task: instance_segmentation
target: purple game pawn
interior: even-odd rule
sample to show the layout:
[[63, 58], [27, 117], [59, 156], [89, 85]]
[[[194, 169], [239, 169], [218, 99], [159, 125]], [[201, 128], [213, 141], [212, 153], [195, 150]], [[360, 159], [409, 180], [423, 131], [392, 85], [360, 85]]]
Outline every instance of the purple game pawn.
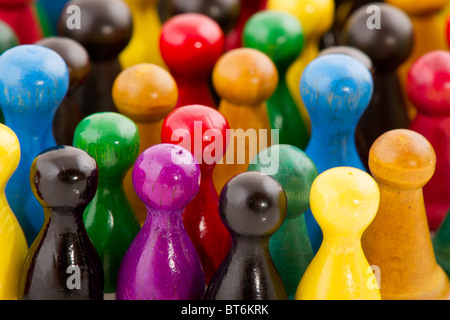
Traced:
[[205, 290], [205, 280], [200, 260], [193, 244], [184, 228], [182, 220], [182, 213], [186, 205], [192, 200], [199, 190], [200, 180], [200, 168], [191, 153], [179, 146], [170, 144], [159, 144], [151, 147], [141, 154], [134, 165], [132, 177], [134, 187], [138, 195], [147, 207], [147, 219], [127, 251], [123, 259], [118, 273], [116, 297], [119, 300], [194, 300], [202, 298]]

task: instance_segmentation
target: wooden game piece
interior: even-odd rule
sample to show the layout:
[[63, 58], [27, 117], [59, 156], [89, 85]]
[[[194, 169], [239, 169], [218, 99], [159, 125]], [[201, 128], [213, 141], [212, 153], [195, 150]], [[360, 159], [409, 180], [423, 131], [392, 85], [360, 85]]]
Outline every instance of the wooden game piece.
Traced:
[[183, 224], [199, 255], [205, 276], [206, 284], [208, 284], [211, 278], [230, 250], [231, 240], [230, 234], [223, 224], [218, 211], [218, 195], [212, 180], [212, 173], [216, 164], [222, 157], [226, 150], [229, 125], [226, 119], [216, 110], [208, 106], [196, 105], [191, 105], [173, 110], [166, 118], [162, 126], [161, 137], [162, 142], [176, 144], [190, 151], [196, 158], [201, 170], [201, 180], [199, 192], [186, 207], [183, 213]]
[[9, 178], [17, 168], [20, 158], [20, 148], [19, 141], [15, 133], [11, 129], [0, 123], [0, 157], [2, 182], [1, 180], [0, 209], [0, 300], [18, 300], [18, 286], [23, 264], [28, 251], [28, 247], [24, 233], [18, 222], [7, 201], [4, 191]]
[[36, 7], [40, 20], [43, 31], [44, 38], [53, 36], [57, 35], [57, 31], [58, 21], [61, 14], [65, 6], [70, 0], [36, 0]]
[[[170, 73], [161, 67], [151, 64], [141, 64], [128, 68], [122, 71], [116, 79], [113, 85], [113, 98], [118, 111], [137, 123], [140, 139], [140, 154], [153, 145], [161, 143], [161, 129], [164, 118], [174, 109], [178, 99], [178, 92], [176, 83]], [[145, 206], [136, 193], [132, 183], [132, 172], [130, 169], [124, 179], [124, 186], [125, 192], [141, 225], [146, 220], [147, 212]]]
[[277, 68], [279, 76], [279, 83], [275, 93], [267, 100], [267, 106], [271, 129], [279, 129], [279, 143], [292, 145], [304, 150], [309, 140], [309, 134], [304, 123], [301, 115], [286, 83], [286, 74], [288, 69], [301, 53], [304, 41], [302, 28], [300, 22], [293, 16], [284, 12], [266, 10], [255, 14], [248, 21], [243, 32], [243, 46], [253, 48], [259, 50], [269, 56], [275, 64]]
[[213, 174], [213, 178], [216, 189], [219, 193], [227, 181], [232, 177], [247, 170], [250, 160], [256, 156], [259, 150], [271, 145], [271, 139], [270, 124], [267, 113], [266, 101], [275, 91], [278, 84], [278, 73], [275, 65], [269, 57], [256, 49], [248, 48], [238, 48], [228, 52], [220, 58], [213, 71], [213, 81], [216, 92], [222, 99], [219, 106], [219, 111], [224, 115], [228, 122], [231, 130], [230, 141], [225, 157], [216, 167]]
[[300, 111], [304, 122], [309, 130], [311, 127], [309, 115], [304, 105], [299, 92], [300, 80], [305, 67], [314, 59], [316, 58], [319, 52], [319, 45], [322, 37], [332, 26], [334, 15], [334, 0], [267, 0], [267, 10], [278, 10], [289, 13], [296, 17], [302, 25], [305, 42], [301, 55], [297, 59], [290, 67], [286, 75], [286, 80], [290, 91]]
[[286, 218], [282, 225], [274, 234], [271, 238], [269, 244], [269, 252], [284, 284], [289, 299], [293, 300], [301, 278], [314, 256], [306, 225], [304, 212], [309, 209], [309, 198], [311, 186], [318, 174], [315, 166], [309, 157], [301, 150], [293, 146], [287, 145], [274, 145], [260, 152], [255, 161], [249, 165], [248, 171], [258, 171], [268, 174], [280, 183], [286, 194], [288, 206]]
[[29, 170], [34, 159], [42, 150], [56, 145], [52, 132], [52, 125], [53, 117], [59, 104], [63, 99], [69, 87], [69, 76], [67, 67], [63, 59], [53, 50], [38, 45], [20, 45], [10, 49], [0, 56], [0, 67], [3, 71], [0, 75], [0, 105], [5, 118], [5, 124], [17, 134], [21, 149], [21, 157], [19, 165], [6, 186], [6, 193], [7, 199], [23, 230], [29, 245], [33, 241], [41, 228], [44, 220], [41, 207], [32, 192], [29, 180]]
[[362, 239], [363, 249], [370, 264], [378, 267], [381, 273], [381, 295], [383, 300], [402, 300], [449, 299], [449, 281], [443, 270], [437, 265], [429, 232], [422, 193], [422, 188], [429, 180], [435, 171], [436, 159], [435, 153], [430, 143], [420, 134], [410, 130], [402, 129], [397, 129], [388, 132], [379, 137], [372, 146], [369, 157], [369, 166], [372, 174], [380, 187], [380, 203], [377, 215], [374, 220], [364, 233]]
[[374, 179], [367, 172], [351, 167], [336, 167], [328, 170], [319, 175], [312, 185], [311, 192], [311, 209], [323, 232], [324, 238], [322, 245], [304, 274], [300, 282], [295, 296], [296, 300], [381, 300], [379, 285], [365, 256], [361, 246], [361, 235], [373, 220], [377, 213], [380, 197], [380, 192]]
[[4, 21], [0, 20], [0, 54], [1, 54], [7, 50], [18, 45], [19, 45], [19, 40], [17, 35], [13, 29]]
[[287, 300], [287, 295], [283, 283], [272, 261], [268, 247], [271, 236], [278, 230], [285, 220], [287, 204], [286, 196], [282, 187], [276, 180], [261, 172], [244, 172], [232, 178], [223, 189], [220, 195], [219, 211], [223, 221], [231, 233], [233, 242], [231, 251], [212, 278], [205, 294], [205, 300]]
[[386, 0], [385, 2], [395, 6], [408, 14], [413, 24], [414, 32], [414, 44], [413, 49], [407, 60], [399, 67], [400, 82], [403, 88], [408, 112], [410, 119], [414, 119], [417, 111], [409, 99], [406, 93], [406, 81], [409, 70], [414, 62], [424, 54], [430, 51], [437, 50], [449, 50], [442, 31], [443, 22], [440, 15], [449, 0], [420, 0], [412, 2], [405, 0]]
[[142, 63], [152, 63], [164, 68], [167, 68], [160, 54], [159, 43], [161, 28], [161, 20], [158, 13], [158, 5], [161, 0], [124, 0], [128, 5], [131, 11], [133, 22], [133, 27], [132, 36], [127, 46], [120, 54], [119, 58], [123, 69]]
[[239, 14], [237, 20], [232, 29], [228, 32], [226, 36], [225, 48], [225, 52], [242, 47], [242, 38], [243, 30], [249, 18], [259, 11], [265, 9], [265, 0], [240, 0], [240, 7]]
[[[446, 16], [446, 20], [445, 33], [445, 37], [447, 38], [445, 38], [447, 42], [447, 45], [450, 46], [450, 14]], [[449, 7], [450, 9], [450, 6]]]
[[57, 145], [72, 145], [74, 133], [77, 125], [82, 119], [80, 107], [78, 102], [75, 97], [75, 92], [86, 79], [91, 69], [91, 65], [89, 55], [82, 45], [70, 38], [54, 36], [45, 38], [37, 42], [36, 45], [40, 45], [53, 50], [59, 54], [64, 60], [68, 68], [69, 74], [69, 88], [65, 97], [59, 106], [54, 117], [53, 124], [53, 134]]
[[450, 245], [449, 247], [450, 241], [449, 233], [450, 227], [450, 223], [449, 215], [447, 214], [432, 238], [433, 248], [435, 253], [436, 261], [441, 268], [445, 271], [447, 277], [450, 277]]
[[[122, 70], [119, 60], [119, 55], [127, 45], [132, 35], [132, 17], [128, 6], [121, 0], [72, 0], [66, 6], [61, 15], [58, 26], [58, 34], [75, 40], [85, 47], [91, 60], [91, 71], [87, 79], [76, 92], [76, 96], [79, 102], [83, 118], [94, 113], [107, 111], [112, 112], [117, 112], [112, 97], [112, 87], [115, 79]], [[79, 16], [80, 22], [79, 29], [70, 25], [72, 17], [71, 11], [67, 12], [67, 6], [77, 6], [80, 12]]]
[[181, 107], [186, 105], [199, 104], [216, 108], [216, 104], [210, 88], [210, 79], [213, 68], [217, 61], [223, 53], [224, 45], [224, 35], [222, 30], [218, 24], [213, 20], [205, 15], [193, 13], [187, 13], [173, 17], [164, 23], [161, 30], [160, 47], [163, 59], [167, 65], [178, 86], [179, 97], [176, 107]]
[[[355, 131], [358, 121], [370, 102], [373, 91], [373, 81], [369, 70], [358, 60], [347, 55], [339, 54], [328, 54], [315, 59], [306, 67], [302, 77], [300, 89], [303, 101], [310, 115], [312, 127], [311, 138], [305, 152], [312, 160], [320, 173], [334, 167], [346, 166], [366, 170], [362, 162], [356, 149], [355, 138]], [[322, 240], [322, 232], [309, 209], [305, 215], [313, 249], [316, 253]]]
[[437, 159], [435, 173], [423, 188], [423, 193], [428, 222], [431, 231], [436, 231], [450, 209], [450, 191], [447, 187], [450, 176], [449, 167], [450, 169], [450, 92], [446, 84], [450, 78], [450, 55], [449, 51], [437, 50], [428, 53], [419, 58], [412, 66], [408, 75], [406, 86], [408, 96], [410, 100], [416, 108], [417, 113], [409, 128], [423, 135], [431, 144], [436, 154]]
[[158, 144], [144, 151], [138, 158], [133, 169], [133, 183], [139, 196], [146, 205], [148, 212], [148, 216], [142, 228], [131, 244], [123, 259], [118, 275], [116, 296], [118, 300], [196, 300], [202, 298], [205, 290], [205, 279], [200, 260], [193, 244], [183, 226], [182, 215], [184, 209], [196, 195], [199, 190], [201, 175], [199, 166], [192, 154], [184, 148], [170, 144]]
[[105, 284], [104, 289], [105, 293], [115, 292], [117, 275], [120, 264], [126, 251], [140, 229], [140, 225], [123, 189], [123, 179], [126, 173], [134, 163], [138, 155], [139, 147], [139, 134], [136, 124], [128, 118], [118, 113], [105, 112], [91, 115], [82, 120], [76, 129], [73, 146], [84, 150], [96, 160], [99, 173], [99, 180], [96, 195], [86, 208], [83, 218], [88, 234], [101, 259], [104, 271]]
[[42, 38], [43, 34], [38, 18], [35, 5], [35, 0], [0, 0], [0, 19], [8, 24], [15, 32], [19, 40], [19, 44], [32, 44]]
[[[374, 66], [373, 78], [374, 82], [374, 92], [371, 102], [358, 123], [358, 131], [362, 134], [364, 149], [357, 149], [362, 159], [367, 163], [370, 147], [381, 134], [394, 129], [408, 128], [410, 122], [402, 87], [398, 75], [397, 70], [412, 52], [414, 38], [413, 26], [410, 19], [403, 11], [389, 4], [375, 2], [371, 4], [377, 6], [382, 28], [367, 28], [368, 19], [371, 15], [367, 13], [368, 6], [363, 6], [350, 15], [342, 31], [341, 41], [345, 45], [357, 48], [369, 56]], [[379, 50], [380, 46], [384, 49]]]
[[30, 179], [33, 192], [43, 207], [45, 216], [45, 222], [39, 234], [30, 248], [23, 269], [19, 286], [19, 292], [21, 300], [75, 300], [86, 299], [99, 300], [103, 299], [103, 271], [100, 259], [86, 231], [83, 221], [83, 212], [96, 193], [98, 178], [98, 170], [95, 160], [82, 150], [69, 146], [58, 146], [45, 150], [36, 157], [31, 166]]

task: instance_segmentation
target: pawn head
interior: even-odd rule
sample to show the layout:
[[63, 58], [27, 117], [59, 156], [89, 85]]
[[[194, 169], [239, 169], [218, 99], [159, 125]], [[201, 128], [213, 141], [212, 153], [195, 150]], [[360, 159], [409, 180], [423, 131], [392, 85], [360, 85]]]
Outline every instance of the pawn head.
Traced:
[[406, 83], [406, 88], [409, 98], [421, 113], [438, 116], [442, 115], [446, 116], [450, 116], [450, 53], [443, 50], [437, 50], [426, 53], [413, 63], [409, 71]]
[[374, 67], [371, 58], [366, 54], [362, 51], [354, 47], [346, 46], [334, 46], [323, 49], [319, 52], [318, 56], [321, 56], [329, 54], [340, 54], [347, 55], [359, 61], [373, 74], [374, 70]]
[[413, 15], [418, 15], [416, 16], [431, 14], [438, 12], [444, 9], [447, 4], [448, 4], [448, 0], [419, 0], [415, 1], [407, 0], [386, 0], [385, 2], [397, 7], [408, 14]]
[[31, 166], [30, 177], [31, 186], [34, 194], [44, 208], [51, 208], [58, 209], [62, 212], [77, 209], [83, 210], [94, 197], [97, 189], [98, 179], [98, 171], [96, 162], [89, 154], [82, 150], [71, 146], [57, 146], [44, 151], [36, 157]]
[[13, 174], [17, 168], [20, 160], [21, 155], [21, 151], [19, 141], [14, 131], [9, 128], [3, 124], [0, 124], [0, 142], [1, 140], [0, 149], [0, 173], [1, 177], [0, 185], [0, 189], [4, 190], [9, 179]]
[[407, 189], [415, 189], [423, 187], [431, 178], [434, 174], [436, 163], [436, 156], [433, 148], [427, 139], [419, 133], [410, 130], [402, 129], [397, 129], [386, 132], [375, 141], [370, 150], [369, 157], [369, 167], [372, 174], [376, 181], [381, 184], [396, 188]]
[[0, 54], [1, 54], [7, 50], [18, 45], [19, 45], [19, 40], [17, 35], [13, 29], [5, 22], [1, 20], [0, 21]]
[[345, 124], [348, 126], [356, 125], [371, 100], [373, 92], [373, 80], [369, 70], [359, 61], [349, 56], [340, 54], [330, 54], [321, 56], [312, 61], [305, 69], [301, 78], [300, 91], [305, 106], [309, 113], [312, 124], [324, 124], [329, 125], [334, 122], [338, 121], [341, 125]]
[[96, 160], [100, 174], [100, 179], [104, 179], [108, 177], [123, 177], [133, 164], [137, 157], [139, 152], [139, 133], [136, 125], [132, 120], [125, 116], [118, 113], [110, 112], [96, 113], [85, 118], [77, 125], [74, 136], [73, 146], [82, 149], [92, 156]]
[[179, 146], [171, 144], [157, 144], [144, 151], [137, 159], [133, 168], [132, 181], [137, 194], [147, 207], [163, 210], [183, 210], [186, 205], [193, 199], [199, 190], [200, 182], [200, 169], [198, 164], [190, 152]]
[[229, 180], [222, 190], [219, 202], [219, 211], [223, 222], [229, 230], [231, 234], [243, 236], [270, 236], [277, 231], [285, 220], [287, 207], [287, 201], [285, 193], [281, 185], [273, 178], [263, 173], [251, 171], [242, 173]]

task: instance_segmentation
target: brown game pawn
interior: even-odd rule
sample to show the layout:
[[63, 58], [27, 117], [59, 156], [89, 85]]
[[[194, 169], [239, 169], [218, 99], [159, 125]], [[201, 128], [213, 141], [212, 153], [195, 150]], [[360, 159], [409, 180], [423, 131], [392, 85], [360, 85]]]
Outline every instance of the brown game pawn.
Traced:
[[370, 264], [375, 266], [380, 270], [381, 294], [383, 300], [427, 300], [449, 299], [449, 280], [441, 267], [437, 264], [429, 232], [422, 191], [423, 186], [427, 183], [434, 174], [436, 162], [436, 155], [430, 143], [421, 135], [413, 131], [404, 129], [396, 129], [381, 135], [372, 146], [369, 157], [369, 166], [372, 174], [379, 186], [380, 192], [380, 203], [377, 215], [362, 237], [362, 244], [364, 252]]
[[75, 97], [75, 93], [80, 86], [86, 79], [91, 69], [91, 64], [89, 56], [84, 47], [77, 42], [69, 38], [63, 37], [49, 37], [41, 40], [36, 43], [37, 44], [51, 49], [58, 53], [64, 60], [69, 70], [69, 88], [66, 96], [57, 109], [53, 123], [53, 132], [57, 145], [72, 145], [74, 133], [77, 125], [82, 119], [80, 107], [78, 102]]
[[[168, 71], [156, 65], [144, 63], [130, 67], [122, 71], [116, 79], [114, 83], [112, 92], [115, 105], [120, 112], [134, 121], [138, 127], [140, 138], [140, 149], [139, 154], [153, 145], [161, 143], [161, 131], [164, 118], [174, 109], [178, 99], [178, 90], [175, 81]], [[143, 203], [137, 195], [132, 184], [132, 170], [129, 170], [125, 178], [124, 183], [125, 192], [141, 224], [144, 222], [147, 216], [147, 211]]]

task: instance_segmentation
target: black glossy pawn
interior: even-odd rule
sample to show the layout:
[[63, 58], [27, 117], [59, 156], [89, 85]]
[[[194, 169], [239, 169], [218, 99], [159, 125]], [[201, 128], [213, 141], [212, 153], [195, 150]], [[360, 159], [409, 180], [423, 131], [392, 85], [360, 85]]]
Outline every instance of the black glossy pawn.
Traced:
[[53, 123], [53, 133], [57, 145], [72, 145], [74, 134], [76, 127], [82, 119], [80, 106], [75, 96], [77, 89], [84, 83], [88, 76], [91, 69], [91, 64], [89, 55], [82, 45], [72, 39], [64, 37], [49, 37], [41, 40], [36, 43], [37, 44], [51, 49], [58, 53], [63, 59], [68, 67], [69, 75], [69, 88], [65, 98], [61, 103], [56, 112]]
[[36, 157], [31, 167], [30, 179], [33, 192], [44, 209], [45, 221], [39, 234], [31, 246], [24, 265], [19, 286], [19, 297], [24, 300], [99, 300], [103, 299], [104, 276], [101, 262], [97, 253], [87, 234], [83, 221], [83, 212], [96, 193], [98, 178], [98, 169], [95, 160], [83, 150], [68, 146], [58, 146], [46, 150]]
[[[358, 125], [364, 139], [366, 146], [371, 146], [379, 136], [388, 131], [396, 129], [405, 129], [409, 127], [410, 120], [408, 116], [407, 107], [399, 79], [397, 69], [408, 57], [411, 53], [413, 48], [413, 26], [409, 17], [400, 9], [388, 4], [377, 2], [370, 5], [375, 5], [379, 10], [378, 20], [368, 20], [371, 15], [367, 13], [367, 5], [361, 7], [350, 16], [342, 32], [342, 44], [356, 48], [368, 55], [374, 66], [373, 78], [374, 84], [374, 91], [372, 99], [368, 107], [362, 116]], [[359, 150], [360, 156], [367, 166], [369, 148]]]
[[263, 173], [257, 172], [246, 172], [233, 177], [224, 187], [219, 198], [219, 211], [222, 219], [232, 236], [232, 246], [229, 253], [215, 273], [208, 286], [205, 296], [205, 300], [287, 300], [287, 295], [283, 283], [275, 267], [270, 255], [268, 246], [270, 238], [282, 224], [286, 218], [287, 202], [285, 192], [279, 183], [271, 177]]
[[[58, 35], [71, 38], [84, 46], [88, 53], [92, 64], [92, 69], [87, 79], [77, 92], [76, 95], [80, 105], [83, 118], [94, 113], [106, 111], [113, 112], [118, 112], [112, 98], [112, 87], [115, 79], [122, 70], [119, 60], [119, 55], [126, 47], [132, 36], [132, 17], [128, 6], [122, 0], [72, 0], [65, 7], [60, 17], [58, 27]], [[79, 10], [79, 26], [76, 25], [76, 16], [72, 13], [67, 13], [67, 6], [76, 6]]]

